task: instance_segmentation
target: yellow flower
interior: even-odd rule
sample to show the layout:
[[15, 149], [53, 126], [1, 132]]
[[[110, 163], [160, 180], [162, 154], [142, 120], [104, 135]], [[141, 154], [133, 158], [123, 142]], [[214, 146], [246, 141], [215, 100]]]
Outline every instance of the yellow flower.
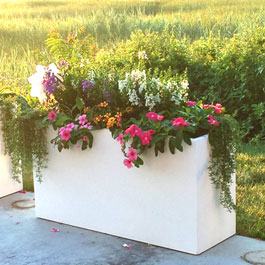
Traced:
[[106, 127], [107, 128], [113, 127], [115, 124], [115, 117], [112, 117], [108, 119]]

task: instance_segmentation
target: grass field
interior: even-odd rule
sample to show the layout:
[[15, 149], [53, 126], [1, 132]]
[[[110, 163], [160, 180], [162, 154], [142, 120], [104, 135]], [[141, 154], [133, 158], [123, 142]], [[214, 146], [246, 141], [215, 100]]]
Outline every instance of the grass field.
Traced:
[[[138, 29], [162, 32], [164, 29], [173, 30], [179, 38], [186, 37], [193, 40], [206, 36], [211, 32], [215, 35], [220, 34], [227, 37], [242, 33], [246, 28], [254, 30], [256, 26], [265, 26], [265, 0], [161, 0], [153, 1], [147, 0], [143, 1], [119, 0], [81, 0], [77, 1], [65, 0], [26, 0], [0, 1], [0, 85], [17, 88], [24, 87], [27, 83], [27, 79], [33, 72], [38, 59], [35, 55], [35, 50], [45, 50], [44, 41], [47, 37], [48, 33], [55, 29], [64, 35], [71, 31], [84, 25], [85, 31], [94, 37], [99, 47], [107, 47], [113, 45], [121, 40], [127, 39], [131, 33]], [[239, 234], [247, 235], [260, 238], [265, 240], [265, 210], [263, 204], [265, 200], [265, 144], [258, 147], [251, 145], [244, 145], [238, 155], [237, 184], [237, 203], [239, 208], [237, 218], [237, 230]], [[29, 173], [25, 182], [25, 189], [32, 189], [32, 184]]]
[[54, 29], [65, 35], [72, 30], [84, 25], [87, 33], [93, 35], [100, 47], [111, 45], [122, 39], [127, 39], [133, 31], [137, 29], [158, 31], [160, 32], [166, 28], [175, 32], [177, 36], [181, 37], [185, 36], [191, 39], [197, 39], [203, 36], [208, 36], [210, 32], [228, 37], [241, 32], [246, 28], [254, 28], [258, 25], [265, 25], [265, 0], [183, 0], [162, 0], [158, 1], [148, 0], [143, 1], [119, 0], [81, 0], [77, 1], [69, 0], [32, 0], [0, 1], [0, 76], [2, 76], [2, 83], [10, 83], [10, 79], [17, 79], [20, 84], [26, 84], [26, 78], [33, 72], [33, 67], [37, 62], [31, 51], [44, 47], [44, 41], [49, 33]]

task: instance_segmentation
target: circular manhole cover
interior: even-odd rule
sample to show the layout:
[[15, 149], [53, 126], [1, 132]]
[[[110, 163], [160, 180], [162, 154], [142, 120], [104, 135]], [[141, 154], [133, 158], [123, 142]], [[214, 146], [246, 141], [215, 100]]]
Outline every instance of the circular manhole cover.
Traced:
[[35, 201], [33, 200], [26, 199], [24, 200], [19, 200], [12, 203], [12, 207], [18, 209], [27, 209], [35, 207]]
[[243, 257], [243, 259], [250, 263], [250, 264], [259, 265], [265, 265], [265, 250], [262, 250], [258, 251], [254, 251], [246, 253]]

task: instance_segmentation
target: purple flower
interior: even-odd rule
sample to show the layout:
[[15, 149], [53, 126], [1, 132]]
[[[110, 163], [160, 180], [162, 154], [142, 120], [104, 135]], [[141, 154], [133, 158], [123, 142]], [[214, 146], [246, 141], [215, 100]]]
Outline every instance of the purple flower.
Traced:
[[94, 85], [94, 83], [89, 81], [82, 80], [83, 91], [84, 93], [87, 89], [87, 88], [95, 86]]
[[55, 87], [57, 83], [57, 78], [56, 80], [55, 74], [49, 71], [48, 73], [47, 71], [45, 78], [42, 83], [45, 88], [46, 91], [48, 95], [53, 94], [55, 90]]
[[107, 102], [110, 103], [111, 101], [110, 96], [110, 92], [107, 90], [104, 94], [105, 97]]
[[60, 70], [64, 65], [66, 70], [67, 68], [68, 70], [69, 63], [63, 60], [59, 63], [59, 66], [58, 66]]

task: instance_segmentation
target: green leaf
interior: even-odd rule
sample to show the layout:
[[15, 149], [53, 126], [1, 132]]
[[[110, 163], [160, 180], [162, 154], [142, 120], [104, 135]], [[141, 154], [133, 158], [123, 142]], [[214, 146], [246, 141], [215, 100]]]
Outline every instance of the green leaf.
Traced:
[[137, 157], [137, 158], [134, 162], [135, 166], [138, 167], [139, 167], [139, 166], [144, 164], [143, 160], [139, 157]]
[[70, 119], [68, 116], [64, 115], [62, 116], [56, 121], [56, 125], [59, 126], [65, 125], [64, 124], [67, 120], [71, 120]]
[[158, 156], [158, 149], [156, 145], [155, 146], [154, 150], [155, 152], [155, 156]]
[[169, 142], [169, 149], [172, 154], [175, 154], [176, 142], [174, 137], [170, 137]]
[[183, 134], [183, 139], [186, 144], [191, 145], [191, 143], [192, 145], [191, 140], [188, 134], [184, 133]]
[[83, 141], [81, 149], [83, 150], [87, 149], [88, 144], [87, 141]]
[[176, 135], [176, 139], [175, 137], [176, 141], [176, 148], [180, 151], [182, 152], [183, 151], [182, 142], [183, 137], [182, 136], [182, 131], [179, 130]]
[[93, 135], [90, 133], [87, 134], [87, 135], [89, 142], [88, 146], [89, 144], [89, 148], [92, 148], [93, 142]]
[[77, 108], [81, 111], [84, 107], [84, 103], [80, 97], [76, 97], [76, 104]]
[[122, 132], [122, 129], [114, 129], [116, 130], [112, 131], [112, 136], [115, 140]]

